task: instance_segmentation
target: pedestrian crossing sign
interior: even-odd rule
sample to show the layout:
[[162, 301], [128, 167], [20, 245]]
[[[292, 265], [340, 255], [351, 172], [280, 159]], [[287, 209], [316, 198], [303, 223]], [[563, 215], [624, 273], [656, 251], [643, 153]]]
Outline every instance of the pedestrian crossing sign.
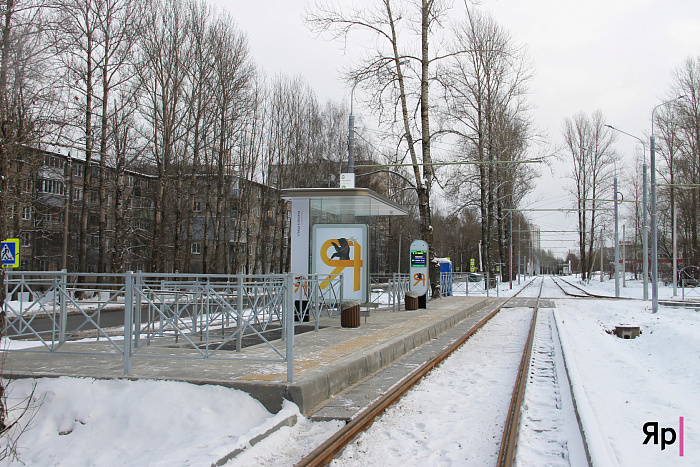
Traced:
[[19, 267], [20, 263], [20, 240], [15, 238], [16, 239], [7, 239], [1, 242], [0, 251], [0, 255], [2, 262], [2, 268], [14, 268]]

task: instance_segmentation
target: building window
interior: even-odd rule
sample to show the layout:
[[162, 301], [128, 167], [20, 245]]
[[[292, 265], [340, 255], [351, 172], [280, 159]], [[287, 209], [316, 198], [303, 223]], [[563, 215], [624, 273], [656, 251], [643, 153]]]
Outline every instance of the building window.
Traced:
[[31, 179], [26, 179], [24, 182], [24, 184], [23, 189], [24, 193], [31, 193], [32, 191], [33, 184]]
[[191, 247], [191, 253], [194, 254], [201, 254], [200, 245], [200, 243], [198, 242], [192, 242]]
[[31, 245], [31, 234], [28, 232], [21, 232], [20, 236], [21, 244], [22, 247], [30, 247]]
[[73, 192], [73, 200], [76, 201], [81, 201], [83, 198], [83, 189], [80, 187], [74, 187]]
[[73, 175], [77, 177], [82, 177], [83, 175], [83, 166], [80, 164], [75, 164], [77, 165], [73, 166]]
[[22, 218], [24, 220], [30, 220], [31, 218], [32, 208], [28, 206], [24, 206], [26, 207], [23, 207]]
[[201, 201], [197, 200], [196, 199], [193, 203], [193, 212], [201, 212]]
[[64, 195], [65, 189], [64, 183], [60, 181], [54, 180], [49, 180], [43, 179], [39, 181], [38, 188], [40, 192], [53, 194]]
[[130, 175], [128, 176], [127, 177], [127, 186], [129, 187], [133, 187], [134, 185], [134, 177]]

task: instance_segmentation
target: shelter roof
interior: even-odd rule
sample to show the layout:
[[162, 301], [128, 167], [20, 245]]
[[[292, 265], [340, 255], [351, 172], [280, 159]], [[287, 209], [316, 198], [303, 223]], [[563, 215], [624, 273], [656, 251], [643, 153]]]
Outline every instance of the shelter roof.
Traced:
[[408, 214], [408, 209], [381, 195], [367, 188], [291, 188], [282, 190], [282, 198], [288, 200], [300, 198], [316, 201], [314, 207], [332, 214], [351, 213], [357, 216], [399, 216]]

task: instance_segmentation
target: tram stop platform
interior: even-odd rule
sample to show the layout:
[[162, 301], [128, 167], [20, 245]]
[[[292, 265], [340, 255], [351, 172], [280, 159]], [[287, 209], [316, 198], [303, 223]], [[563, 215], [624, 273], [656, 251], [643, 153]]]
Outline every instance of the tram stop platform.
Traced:
[[[132, 373], [125, 376], [123, 372], [123, 360], [105, 339], [86, 342], [64, 344], [61, 352], [4, 352], [3, 378], [12, 378], [68, 376], [103, 379], [124, 378], [180, 381], [198, 384], [213, 384], [243, 390], [262, 402], [272, 412], [278, 412], [284, 399], [297, 403], [302, 413], [315, 419], [349, 419], [412, 371], [459, 337], [491, 311], [504, 302], [504, 298], [466, 297], [451, 296], [429, 301], [426, 309], [393, 312], [390, 308], [377, 308], [355, 328], [341, 328], [340, 317], [323, 320], [319, 330], [296, 334], [294, 342], [294, 383], [286, 383], [286, 366], [282, 363], [261, 363], [260, 360], [271, 359], [274, 350], [266, 345], [256, 345], [244, 348], [241, 352], [230, 352], [232, 359], [182, 359], [193, 349], [184, 349], [172, 344], [154, 344], [147, 349], [148, 355], [159, 358], [137, 357], [132, 358]], [[280, 348], [284, 349], [284, 341], [279, 341]]]

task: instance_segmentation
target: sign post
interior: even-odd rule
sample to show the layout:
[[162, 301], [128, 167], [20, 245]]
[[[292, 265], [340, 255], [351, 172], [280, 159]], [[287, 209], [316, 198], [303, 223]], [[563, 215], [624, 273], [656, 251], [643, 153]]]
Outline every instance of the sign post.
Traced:
[[10, 238], [0, 243], [0, 254], [3, 268], [17, 268], [20, 264], [20, 240], [16, 238]]
[[410, 275], [409, 290], [419, 293], [419, 308], [426, 308], [426, 300], [429, 284], [429, 276], [428, 272], [429, 268], [428, 246], [427, 242], [420, 240], [415, 240], [411, 243], [410, 250]]

